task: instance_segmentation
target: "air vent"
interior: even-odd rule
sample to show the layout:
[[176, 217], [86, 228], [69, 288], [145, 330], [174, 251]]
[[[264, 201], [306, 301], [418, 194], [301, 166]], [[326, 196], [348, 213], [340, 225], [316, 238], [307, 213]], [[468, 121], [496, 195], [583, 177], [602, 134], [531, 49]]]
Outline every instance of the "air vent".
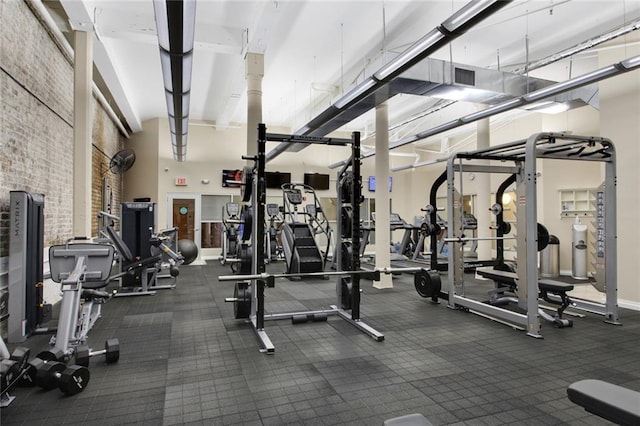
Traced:
[[455, 67], [454, 82], [457, 84], [462, 84], [471, 86], [475, 86], [475, 71]]

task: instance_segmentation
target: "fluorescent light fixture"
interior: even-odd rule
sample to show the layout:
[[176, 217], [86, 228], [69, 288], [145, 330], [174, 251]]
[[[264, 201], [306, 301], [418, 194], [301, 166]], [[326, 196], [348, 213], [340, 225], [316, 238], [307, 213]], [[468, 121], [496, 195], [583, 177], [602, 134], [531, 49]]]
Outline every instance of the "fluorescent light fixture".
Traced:
[[174, 99], [173, 93], [166, 91], [165, 90], [165, 95], [166, 99], [167, 107], [168, 114], [171, 116], [175, 116]]
[[170, 51], [169, 35], [169, 31], [167, 11], [167, 3], [163, 0], [154, 0], [153, 3], [155, 15], [157, 34], [160, 47], [161, 47], [167, 51]]
[[529, 111], [553, 114], [563, 112], [568, 110], [570, 106], [568, 103], [561, 102], [547, 101], [542, 101], [531, 104], [523, 106], [524, 109]]
[[516, 107], [524, 102], [522, 98], [515, 98], [510, 100], [473, 113], [467, 115], [460, 118], [463, 123], [468, 123], [473, 122], [479, 119], [505, 111], [509, 110]]
[[303, 135], [311, 129], [308, 125], [306, 125], [301, 128], [302, 129], [297, 130], [294, 134], [299, 135]]
[[428, 49], [444, 38], [444, 35], [439, 30], [435, 29], [416, 42], [399, 55], [383, 66], [376, 72], [374, 73], [374, 77], [378, 80], [383, 80], [396, 72], [408, 63], [421, 55], [425, 54]]
[[636, 68], [640, 66], [640, 55], [633, 57], [625, 60], [620, 63], [626, 70], [630, 70]]
[[196, 6], [196, 0], [183, 0], [183, 40], [182, 53], [187, 53], [193, 49], [194, 41], [195, 26]]
[[554, 95], [607, 78], [618, 73], [619, 72], [615, 65], [611, 65], [604, 68], [558, 83], [546, 87], [535, 91], [523, 96], [523, 99], [528, 102], [534, 102], [548, 97]]
[[490, 6], [496, 2], [496, 0], [489, 1], [487, 0], [476, 0], [467, 4], [461, 9], [441, 24], [448, 32], [454, 33]]
[[193, 56], [190, 52], [182, 57], [182, 93], [186, 93], [190, 91], [190, 89], [192, 70]]
[[[186, 134], [188, 129], [189, 121], [188, 117], [183, 117], [182, 120], [178, 121], [174, 116], [169, 116], [169, 124], [171, 133], [178, 134]], [[181, 124], [178, 128], [177, 124]]]
[[342, 97], [336, 101], [334, 105], [336, 108], [341, 109], [353, 101], [357, 98], [362, 95], [376, 84], [376, 80], [369, 78], [350, 90]]
[[160, 55], [161, 65], [165, 89], [170, 92], [173, 92], [172, 75], [171, 60], [171, 56], [169, 52], [161, 48], [160, 51]]

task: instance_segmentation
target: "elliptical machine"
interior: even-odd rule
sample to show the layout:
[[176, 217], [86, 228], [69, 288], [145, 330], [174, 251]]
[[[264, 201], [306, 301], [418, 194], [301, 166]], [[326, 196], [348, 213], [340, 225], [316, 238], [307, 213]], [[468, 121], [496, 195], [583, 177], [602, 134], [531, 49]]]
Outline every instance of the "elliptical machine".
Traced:
[[266, 204], [266, 211], [269, 218], [269, 225], [265, 234], [267, 240], [265, 246], [267, 252], [265, 257], [271, 261], [275, 261], [283, 258], [283, 252], [282, 245], [278, 242], [278, 238], [281, 234], [279, 227], [282, 224], [283, 220], [280, 214], [280, 207], [276, 204]]
[[223, 242], [221, 262], [224, 265], [236, 259], [239, 231], [237, 226], [240, 222], [239, 213], [240, 209], [239, 204], [230, 202], [225, 205], [222, 212], [223, 233], [222, 244]]

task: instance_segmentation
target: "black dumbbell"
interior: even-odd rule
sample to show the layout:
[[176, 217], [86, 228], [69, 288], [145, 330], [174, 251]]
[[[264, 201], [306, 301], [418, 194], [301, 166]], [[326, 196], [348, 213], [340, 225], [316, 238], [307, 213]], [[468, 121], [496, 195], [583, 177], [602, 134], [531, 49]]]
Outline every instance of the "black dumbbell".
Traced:
[[2, 360], [0, 366], [0, 386], [3, 393], [9, 389], [13, 385], [15, 381], [21, 377], [23, 371], [27, 365], [30, 352], [29, 348], [17, 347], [11, 354], [9, 359]]
[[90, 375], [89, 370], [85, 367], [75, 365], [68, 367], [61, 362], [40, 360], [40, 365], [38, 366], [35, 383], [44, 389], [49, 390], [58, 387], [64, 393], [68, 395], [74, 395], [83, 391], [89, 383]]
[[105, 342], [105, 349], [96, 351], [91, 351], [87, 345], [78, 346], [75, 351], [75, 363], [80, 366], [89, 367], [89, 358], [94, 356], [105, 355], [105, 359], [108, 364], [114, 363], [119, 360], [119, 343], [118, 339], [110, 339]]
[[31, 386], [35, 385], [36, 377], [38, 371], [38, 367], [42, 365], [43, 362], [56, 362], [64, 360], [64, 352], [59, 349], [51, 349], [53, 350], [44, 351], [37, 354], [35, 358], [27, 363], [24, 370], [20, 384], [24, 386]]

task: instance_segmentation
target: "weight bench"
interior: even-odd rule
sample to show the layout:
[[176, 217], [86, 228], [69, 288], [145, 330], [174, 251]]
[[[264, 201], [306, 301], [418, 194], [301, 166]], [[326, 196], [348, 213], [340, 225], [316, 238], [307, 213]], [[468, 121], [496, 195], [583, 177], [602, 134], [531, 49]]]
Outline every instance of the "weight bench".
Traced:
[[623, 425], [635, 426], [640, 424], [640, 392], [625, 388], [599, 380], [587, 379], [572, 383], [567, 390], [567, 394], [570, 400], [576, 404], [582, 406], [586, 411], [618, 424]]
[[[573, 324], [571, 320], [563, 318], [563, 311], [572, 303], [566, 292], [574, 290], [574, 285], [547, 279], [542, 279], [538, 281], [539, 297], [548, 302], [559, 306], [554, 316], [550, 315], [542, 309], [537, 310], [540, 317], [560, 328], [571, 327]], [[496, 270], [491, 268], [477, 268], [476, 272], [479, 276], [493, 280], [496, 284], [496, 289], [491, 293], [494, 295], [498, 294], [502, 295], [504, 291], [515, 292], [517, 288], [517, 283], [518, 277], [516, 273], [505, 271]], [[514, 298], [506, 297], [495, 298], [495, 295], [489, 302], [493, 304], [497, 304], [508, 301], [513, 302], [518, 302]], [[550, 295], [556, 296], [560, 298], [560, 303], [555, 299], [550, 297]]]

